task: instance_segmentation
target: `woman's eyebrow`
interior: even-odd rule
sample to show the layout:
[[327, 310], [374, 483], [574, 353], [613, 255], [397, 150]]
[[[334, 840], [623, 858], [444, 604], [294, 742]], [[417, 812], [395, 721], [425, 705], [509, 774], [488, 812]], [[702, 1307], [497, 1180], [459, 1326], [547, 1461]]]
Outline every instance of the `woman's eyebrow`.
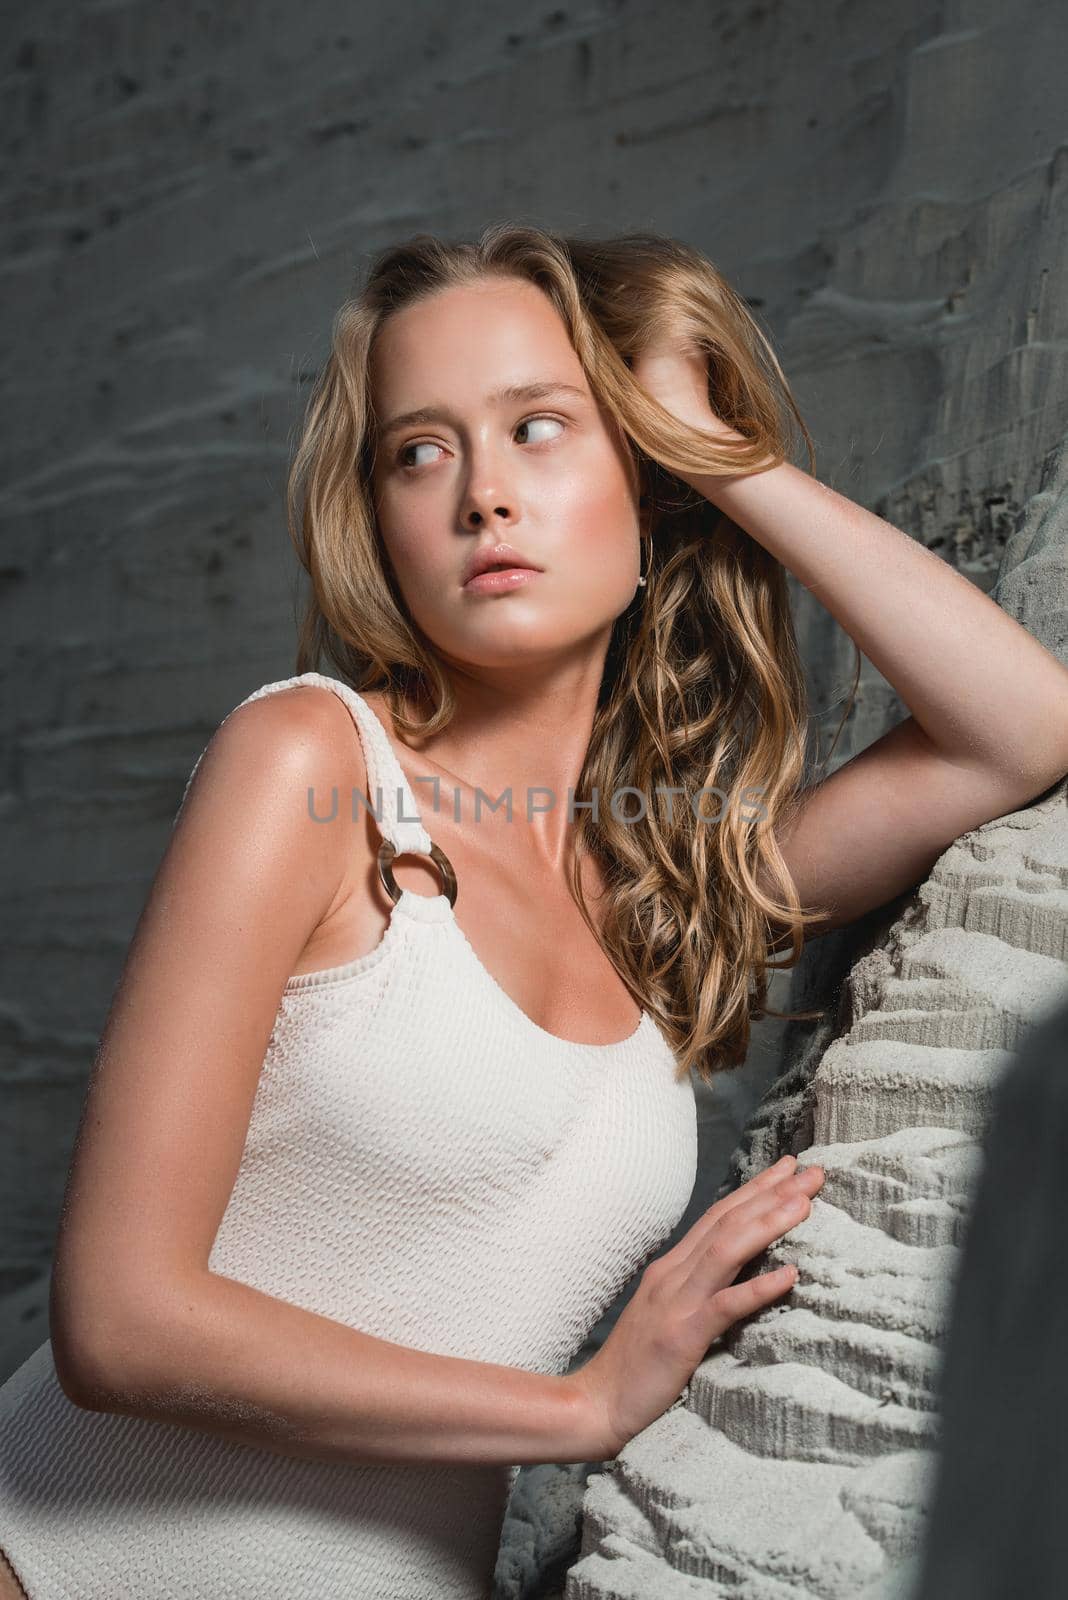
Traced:
[[[545, 400], [555, 395], [565, 395], [582, 400], [588, 399], [587, 391], [568, 383], [545, 380], [523, 384], [515, 384], [498, 387], [485, 396], [486, 403], [491, 404]], [[409, 411], [394, 417], [381, 428], [381, 437], [385, 438], [404, 428], [442, 421], [455, 424], [456, 419], [447, 406], [439, 404]]]

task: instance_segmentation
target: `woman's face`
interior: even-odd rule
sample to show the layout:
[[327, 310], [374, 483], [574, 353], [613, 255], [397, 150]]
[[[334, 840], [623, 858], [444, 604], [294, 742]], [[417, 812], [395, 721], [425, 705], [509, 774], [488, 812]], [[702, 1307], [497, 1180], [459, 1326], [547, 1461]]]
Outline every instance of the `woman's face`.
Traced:
[[[522, 659], [548, 661], [584, 642], [605, 652], [614, 620], [633, 598], [641, 569], [636, 474], [619, 428], [596, 402], [562, 321], [546, 294], [525, 279], [497, 280], [443, 290], [390, 316], [378, 334], [372, 353], [369, 385], [380, 436], [372, 486], [380, 533], [411, 616], [443, 657], [468, 666], [504, 666]], [[517, 586], [481, 592], [463, 586], [472, 552], [504, 542], [542, 570]], [[496, 397], [499, 387], [545, 385], [543, 394]], [[396, 427], [395, 420], [417, 409], [429, 414]]]

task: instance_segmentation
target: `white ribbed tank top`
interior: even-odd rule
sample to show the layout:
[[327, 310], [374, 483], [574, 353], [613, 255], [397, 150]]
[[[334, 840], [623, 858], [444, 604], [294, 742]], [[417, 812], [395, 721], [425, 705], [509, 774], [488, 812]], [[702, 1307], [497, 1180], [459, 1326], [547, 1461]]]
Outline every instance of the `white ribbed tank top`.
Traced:
[[[566, 1041], [537, 1026], [492, 978], [460, 929], [448, 897], [401, 890], [382, 940], [368, 955], [287, 980], [261, 1071], [240, 1166], [210, 1257], [210, 1269], [381, 1338], [442, 1354], [561, 1375], [616, 1295], [673, 1230], [690, 1198], [696, 1174], [697, 1132], [692, 1079], [677, 1080], [675, 1056], [647, 1012], [629, 1038], [605, 1046]], [[0, 1389], [0, 1543], [32, 1600], [298, 1600], [485, 1600], [491, 1589], [501, 1525], [517, 1467], [317, 1462], [279, 1455], [183, 1426], [79, 1409], [61, 1392], [47, 1340]], [[262, 686], [240, 704], [295, 685], [316, 684], [343, 699], [364, 747], [368, 800], [382, 834], [400, 851], [429, 852], [431, 842], [384, 726], [361, 695], [333, 678], [311, 672]]]

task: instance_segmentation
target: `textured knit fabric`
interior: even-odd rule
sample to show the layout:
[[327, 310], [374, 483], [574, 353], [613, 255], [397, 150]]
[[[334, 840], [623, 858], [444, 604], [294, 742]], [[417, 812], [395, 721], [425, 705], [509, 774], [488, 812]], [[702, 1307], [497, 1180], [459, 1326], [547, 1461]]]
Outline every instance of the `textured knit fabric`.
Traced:
[[[565, 1373], [592, 1326], [681, 1218], [696, 1178], [697, 1133], [693, 1088], [648, 1012], [624, 1041], [594, 1046], [561, 1039], [536, 1025], [493, 979], [460, 929], [448, 897], [402, 890], [382, 939], [371, 952], [329, 969], [292, 976], [285, 985], [259, 1079], [239, 1171], [209, 1259], [212, 1270], [377, 1337], [430, 1352], [556, 1374]], [[185, 1426], [79, 1409], [60, 1390], [47, 1340], [0, 1389], [0, 1542], [32, 1600], [302, 1600], [483, 1600], [490, 1594], [501, 1525], [518, 1466], [324, 1463], [284, 1456]], [[382, 834], [400, 851], [429, 851], [430, 840], [383, 724], [355, 690], [316, 672], [260, 687], [248, 700], [300, 684], [318, 685], [343, 699], [364, 746], [368, 800]]]

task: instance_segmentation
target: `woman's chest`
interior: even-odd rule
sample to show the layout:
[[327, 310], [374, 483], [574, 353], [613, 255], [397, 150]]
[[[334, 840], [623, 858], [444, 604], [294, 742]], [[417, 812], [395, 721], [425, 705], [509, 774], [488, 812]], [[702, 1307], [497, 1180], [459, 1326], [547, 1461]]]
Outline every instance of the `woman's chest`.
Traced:
[[[571, 1042], [605, 1045], [626, 1039], [637, 1028], [641, 1011], [559, 875], [537, 864], [532, 855], [510, 848], [500, 826], [492, 839], [473, 841], [461, 829], [435, 817], [434, 839], [452, 863], [459, 887], [453, 916], [482, 967], [537, 1027]], [[308, 943], [296, 971], [307, 972], [339, 965], [374, 950], [385, 933], [394, 907], [377, 870], [377, 846], [369, 837], [354, 855], [352, 869], [337, 906]], [[437, 868], [428, 857], [405, 855], [394, 858], [393, 875], [399, 889], [422, 895], [441, 894], [443, 886]], [[600, 927], [604, 909], [603, 880], [596, 865], [584, 863], [583, 882], [594, 927]]]

